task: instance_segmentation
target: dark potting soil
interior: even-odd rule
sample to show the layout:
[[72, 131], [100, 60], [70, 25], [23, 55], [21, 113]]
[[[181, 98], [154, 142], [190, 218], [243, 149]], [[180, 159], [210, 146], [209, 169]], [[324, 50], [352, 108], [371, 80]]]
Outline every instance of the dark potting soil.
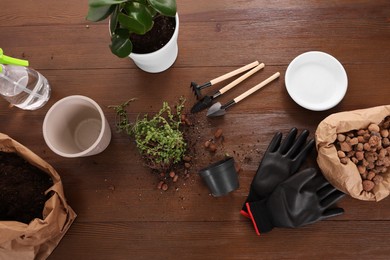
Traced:
[[174, 17], [158, 16], [154, 18], [154, 26], [150, 31], [143, 35], [131, 34], [130, 38], [133, 44], [133, 52], [139, 54], [151, 53], [160, 49], [168, 43], [172, 36], [174, 32], [176, 24]]
[[44, 204], [50, 196], [50, 194], [44, 195], [45, 191], [53, 185], [53, 181], [48, 174], [29, 163], [17, 154], [13, 153], [0, 152], [0, 221], [19, 221], [27, 224], [35, 218], [43, 218], [42, 214], [43, 212]]

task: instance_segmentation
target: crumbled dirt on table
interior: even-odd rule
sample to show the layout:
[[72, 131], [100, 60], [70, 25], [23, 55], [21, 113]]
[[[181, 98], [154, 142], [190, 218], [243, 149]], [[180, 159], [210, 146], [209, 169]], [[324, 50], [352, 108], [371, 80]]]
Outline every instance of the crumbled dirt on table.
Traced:
[[198, 113], [196, 114], [189, 114], [187, 115], [192, 125], [184, 131], [184, 135], [188, 145], [188, 152], [193, 158], [193, 169], [197, 172], [206, 167], [210, 164], [223, 159], [227, 155], [224, 148], [225, 142], [225, 137], [223, 133], [223, 129], [219, 128], [214, 131], [212, 124], [207, 118], [204, 114]]
[[235, 159], [236, 169], [238, 173], [242, 170], [242, 166], [253, 163], [253, 158], [258, 158], [260, 151], [254, 147], [258, 144], [244, 145], [238, 145], [237, 149], [232, 149], [230, 136], [226, 135], [224, 129], [217, 126], [202, 113], [187, 113], [182, 117], [183, 125], [183, 134], [186, 141], [188, 150], [182, 162], [176, 165], [168, 171], [162, 173], [154, 172], [158, 177], [156, 185], [158, 189], [162, 191], [173, 190], [178, 191], [184, 186], [189, 187], [192, 185], [197, 184], [199, 179], [198, 172], [211, 164], [223, 159], [227, 156], [231, 156]]
[[204, 153], [208, 152], [202, 147], [201, 143], [204, 138], [203, 136], [205, 129], [209, 130], [210, 126], [206, 119], [202, 118], [199, 114], [183, 113], [181, 118], [182, 122], [182, 129], [185, 140], [187, 144], [187, 151], [181, 162], [173, 166], [174, 167], [166, 172], [155, 172], [158, 176], [157, 189], [164, 191], [172, 190], [179, 191], [183, 188], [183, 186], [187, 187], [196, 182], [197, 177], [196, 176], [200, 169], [204, 167], [208, 157], [214, 157], [217, 152], [210, 152], [206, 157]]
[[44, 205], [50, 195], [45, 195], [45, 191], [50, 188], [53, 184], [52, 180], [49, 175], [36, 167], [30, 164], [17, 154], [13, 153], [0, 152], [0, 221], [19, 221], [27, 224], [35, 218], [42, 218], [42, 216]]
[[209, 119], [204, 114], [199, 113], [187, 115], [193, 123], [192, 127], [188, 129], [184, 132], [189, 148], [189, 152], [193, 157], [193, 167], [196, 172], [210, 165], [211, 164], [223, 159], [227, 156], [233, 157], [235, 159], [237, 172], [241, 171], [241, 166], [252, 163], [254, 159], [258, 157], [260, 152], [257, 148], [258, 143], [250, 144], [242, 144], [236, 145], [232, 140], [233, 136], [229, 136], [229, 129], [227, 128], [219, 127], [218, 124]]

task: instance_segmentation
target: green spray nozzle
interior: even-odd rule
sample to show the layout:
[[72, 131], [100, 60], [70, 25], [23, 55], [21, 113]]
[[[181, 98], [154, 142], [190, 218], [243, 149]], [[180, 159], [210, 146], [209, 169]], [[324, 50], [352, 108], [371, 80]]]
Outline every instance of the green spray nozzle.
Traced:
[[[0, 64], [6, 64], [22, 66], [29, 66], [29, 62], [26, 60], [19, 59], [10, 57], [3, 54], [3, 51], [0, 47]], [[2, 72], [2, 66], [0, 66], [0, 72]]]

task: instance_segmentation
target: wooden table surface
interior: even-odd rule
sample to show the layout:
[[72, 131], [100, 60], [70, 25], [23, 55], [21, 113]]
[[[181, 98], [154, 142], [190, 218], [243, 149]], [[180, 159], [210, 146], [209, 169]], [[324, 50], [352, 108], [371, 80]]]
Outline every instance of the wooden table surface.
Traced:
[[[377, 202], [366, 202], [346, 197], [337, 204], [346, 210], [344, 215], [296, 229], [276, 228], [269, 233], [257, 237], [251, 223], [238, 213], [247, 195], [251, 181], [267, 146], [276, 131], [287, 133], [290, 128], [310, 129], [312, 138], [319, 122], [332, 113], [389, 104], [390, 86], [390, 2], [386, 0], [288, 1], [243, 0], [239, 1], [217, 0], [179, 0], [177, 4], [180, 18], [179, 55], [173, 67], [163, 73], [151, 74], [139, 70], [130, 59], [119, 59], [110, 53], [107, 22], [94, 23], [84, 20], [87, 13], [87, 0], [54, 1], [44, 0], [24, 1], [2, 0], [0, 23], [0, 46], [8, 56], [28, 59], [31, 66], [46, 76], [52, 87], [52, 99], [42, 108], [35, 111], [24, 111], [17, 108], [9, 108], [6, 100], [0, 100], [0, 130], [25, 145], [48, 162], [60, 173], [68, 202], [78, 215], [75, 221], [49, 259], [283, 259], [291, 258], [308, 259], [390, 259], [390, 198]], [[133, 97], [139, 99], [129, 107], [130, 118], [134, 120], [139, 115], [158, 112], [164, 100], [174, 104], [181, 95], [187, 98], [187, 112], [195, 101], [189, 86], [191, 81], [202, 83], [255, 60], [266, 63], [266, 68], [218, 100], [226, 102], [277, 71], [281, 72], [281, 78], [230, 109], [223, 118], [206, 119], [205, 112], [198, 114], [192, 130], [200, 141], [207, 140], [217, 128], [223, 128], [225, 140], [219, 151], [233, 154], [242, 167], [239, 176], [240, 188], [227, 196], [218, 198], [212, 197], [197, 172], [198, 168], [218, 159], [218, 153], [213, 156], [199, 149], [188, 179], [181, 179], [166, 192], [157, 189], [158, 176], [144, 166], [132, 138], [115, 131], [115, 112], [107, 106], [119, 104]], [[45, 144], [42, 133], [42, 123], [47, 110], [59, 99], [74, 94], [89, 96], [101, 105], [113, 131], [111, 144], [103, 153], [91, 157], [72, 159], [63, 158], [53, 153]], [[284, 84], [284, 75], [290, 61], [299, 54], [313, 50], [324, 51], [336, 57], [343, 65], [348, 75], [348, 92], [339, 105], [327, 111], [313, 112], [300, 107], [289, 97]]]

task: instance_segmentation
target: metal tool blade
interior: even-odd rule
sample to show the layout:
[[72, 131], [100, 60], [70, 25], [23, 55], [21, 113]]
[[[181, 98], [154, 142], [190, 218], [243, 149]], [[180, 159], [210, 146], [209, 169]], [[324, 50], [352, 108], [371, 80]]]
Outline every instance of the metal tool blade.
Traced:
[[223, 108], [220, 102], [218, 102], [214, 104], [208, 109], [207, 115], [208, 117], [212, 117], [221, 116], [225, 114], [226, 112], [225, 108]]

